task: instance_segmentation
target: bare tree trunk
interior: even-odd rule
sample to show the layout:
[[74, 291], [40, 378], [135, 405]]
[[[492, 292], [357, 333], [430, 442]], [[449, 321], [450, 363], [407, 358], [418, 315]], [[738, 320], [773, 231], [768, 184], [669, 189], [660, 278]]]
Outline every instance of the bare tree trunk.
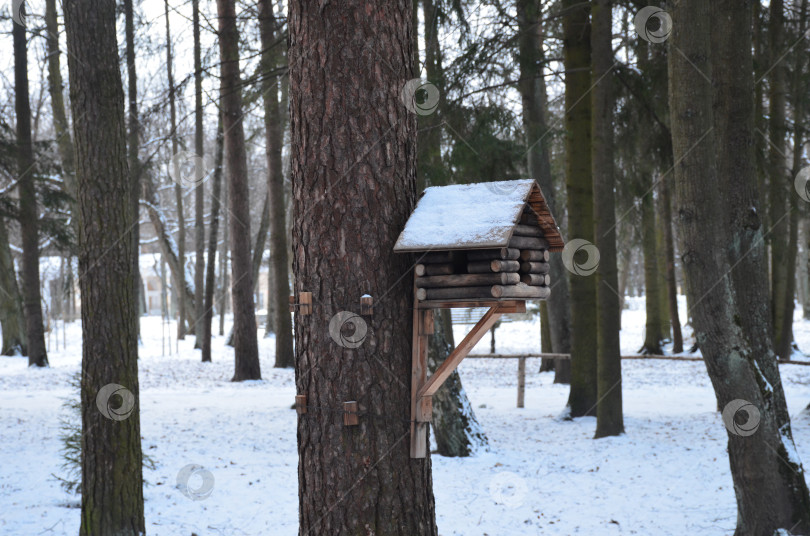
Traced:
[[57, 11], [56, 0], [46, 0], [46, 38], [48, 58], [48, 88], [51, 104], [53, 123], [62, 171], [64, 190], [71, 198], [70, 202], [72, 230], [77, 237], [79, 229], [75, 201], [77, 195], [75, 174], [74, 151], [66, 114], [63, 92], [64, 88], [60, 65], [60, 55]]
[[[219, 336], [224, 336], [224, 329], [225, 315], [228, 310], [230, 302], [228, 298], [228, 290], [230, 287], [230, 281], [228, 267], [230, 244], [229, 233], [230, 235], [230, 222], [226, 220], [223, 226], [223, 237], [222, 246], [220, 250], [220, 294], [217, 301], [220, 307], [219, 326]], [[223, 168], [226, 177], [226, 188], [223, 189], [222, 200], [222, 207], [229, 207], [228, 192], [229, 188], [227, 186], [229, 182], [227, 170]], [[232, 341], [228, 343], [232, 347]], [[223, 134], [223, 144], [224, 142], [224, 132]]]
[[251, 259], [249, 204], [250, 194], [249, 190], [242, 109], [241, 85], [239, 67], [238, 34], [234, 0], [216, 0], [219, 20], [221, 68], [221, 100], [223, 113], [224, 141], [227, 151], [231, 238], [232, 289], [234, 318], [235, 373], [232, 381], [261, 379], [255, 316]]
[[39, 219], [34, 181], [34, 166], [27, 66], [27, 50], [26, 29], [14, 21], [13, 29], [14, 64], [15, 72], [15, 105], [17, 124], [17, 165], [19, 176], [18, 186], [19, 198], [19, 218], [21, 227], [22, 249], [22, 276], [24, 307], [28, 348], [29, 366], [46, 367], [48, 363], [44, 334], [40, 287], [38, 227]]
[[645, 193], [641, 200], [641, 208], [642, 246], [644, 257], [644, 271], [646, 318], [643, 346], [640, 350], [641, 355], [649, 354], [658, 355], [663, 353], [662, 344], [663, 334], [661, 333], [660, 304], [659, 272], [657, 258], [655, 216], [653, 194], [649, 189], [652, 183], [651, 178], [644, 178], [642, 187]]
[[600, 253], [600, 261], [597, 270], [597, 325], [598, 339], [597, 362], [597, 393], [598, 397], [596, 438], [623, 434], [622, 383], [619, 332], [620, 308], [618, 290], [613, 148], [614, 110], [613, 79], [612, 72], [614, 59], [612, 45], [612, 0], [596, 0], [592, 5], [592, 24], [591, 43], [593, 67], [592, 72], [593, 84], [591, 92], [592, 108], [592, 161], [595, 237], [595, 243]]
[[278, 77], [270, 74], [279, 67], [282, 45], [278, 40], [278, 26], [270, 0], [259, 0], [259, 13], [262, 47], [262, 57], [265, 85], [264, 96], [266, 143], [266, 155], [268, 167], [268, 191], [270, 206], [270, 248], [271, 252], [270, 267], [273, 275], [269, 280], [272, 285], [269, 291], [270, 298], [267, 305], [268, 315], [273, 314], [273, 323], [275, 331], [275, 367], [294, 367], [292, 326], [291, 319], [287, 306], [289, 293], [288, 252], [284, 190], [284, 180], [282, 168], [282, 138], [285, 121], [279, 105], [278, 84]]
[[786, 142], [787, 128], [785, 116], [786, 110], [787, 76], [786, 65], [780, 58], [785, 48], [784, 41], [785, 22], [783, 0], [771, 0], [770, 5], [770, 22], [768, 28], [771, 70], [769, 81], [770, 90], [769, 99], [769, 142], [770, 208], [771, 230], [769, 234], [771, 245], [771, 301], [774, 349], [780, 359], [787, 359], [791, 352], [790, 345], [792, 341], [792, 308], [787, 305], [788, 300], [792, 306], [792, 295], [787, 295], [790, 289], [788, 280], [791, 270], [789, 263], [790, 224], [788, 194], [790, 183], [788, 179], [788, 165], [786, 159]]
[[[213, 300], [214, 294], [217, 244], [219, 227], [219, 220], [223, 157], [224, 150], [223, 143], [224, 138], [222, 118], [220, 114], [218, 122], [216, 146], [216, 159], [214, 172], [211, 205], [211, 220], [209, 233], [208, 256], [206, 272], [204, 303], [204, 316], [201, 333], [202, 345], [202, 362], [208, 362], [212, 361], [211, 352], [212, 323], [214, 304]], [[221, 301], [219, 307], [225, 307]]]
[[[130, 175], [132, 192], [131, 199], [134, 222], [139, 222], [140, 217], [141, 177], [142, 170], [139, 155], [139, 145], [140, 127], [137, 96], [137, 79], [134, 34], [134, 16], [132, 0], [123, 0], [125, 20], [125, 48], [128, 88], [127, 92], [128, 106], [128, 118], [127, 149], [128, 167]], [[133, 279], [134, 304], [136, 318], [140, 318], [139, 295], [143, 294], [143, 287], [141, 286], [139, 256], [140, 250], [140, 225], [135, 225], [132, 236], [132, 246], [135, 256], [133, 263], [133, 270], [136, 275]], [[140, 332], [140, 321], [137, 322], [138, 336]]]
[[11, 252], [5, 219], [0, 218], [0, 326], [2, 330], [2, 355], [26, 355], [27, 351], [25, 325], [25, 318], [23, 312], [22, 299], [18, 287], [13, 257]]
[[[139, 413], [138, 348], [132, 279], [135, 275], [131, 234], [135, 225], [131, 203], [132, 187], [127, 165], [123, 88], [121, 84], [115, 26], [116, 6], [113, 0], [74, 0], [64, 3], [70, 76], [70, 90], [75, 139], [80, 218], [79, 253], [83, 350], [81, 385], [82, 433], [81, 441], [82, 499], [80, 535], [142, 535], [145, 531]], [[121, 397], [123, 404], [115, 404], [114, 397]]]
[[[766, 253], [762, 242], [764, 230], [759, 218], [753, 137], [754, 133], [753, 70], [751, 51], [751, 5], [727, 0], [709, 3], [698, 0], [683, 0], [672, 9], [671, 50], [680, 49], [680, 53], [668, 53], [673, 145], [680, 231], [683, 242], [683, 256], [695, 330], [728, 432], [728, 449], [738, 508], [736, 536], [774, 534], [779, 528], [798, 534], [810, 532], [810, 498], [793, 441], [782, 385], [770, 337], [770, 317], [766, 289], [755, 280], [766, 269]], [[723, 17], [723, 25], [711, 22]]]
[[[202, 326], [206, 312], [204, 301], [205, 245], [204, 199], [205, 195], [204, 182], [200, 180], [195, 187], [195, 274], [194, 283], [195, 297], [194, 318], [195, 348], [202, 349], [202, 342], [204, 338]], [[192, 0], [192, 13], [194, 53], [195, 111], [195, 152], [197, 157], [204, 157], [204, 131], [202, 93], [202, 73], [199, 12], [199, 0]], [[210, 323], [208, 335], [210, 338]]]
[[[592, 82], [590, 74], [591, 58], [589, 6], [576, 0], [564, 0], [562, 5], [565, 12], [563, 19], [565, 83], [566, 179], [568, 214], [575, 215], [568, 220], [568, 237], [582, 239], [590, 243], [594, 242], [593, 193], [591, 154], [591, 100], [588, 95]], [[571, 417], [596, 415], [597, 398], [597, 339], [594, 327], [597, 321], [596, 306], [596, 278], [589, 275], [574, 274], [570, 280], [571, 335], [571, 387], [568, 402]]]
[[[185, 338], [186, 330], [187, 306], [185, 298], [185, 292], [181, 291], [186, 287], [186, 276], [185, 236], [185, 223], [183, 201], [183, 193], [180, 178], [181, 174], [180, 167], [180, 159], [176, 156], [179, 152], [177, 133], [175, 90], [173, 75], [173, 63], [172, 44], [170, 28], [168, 0], [164, 1], [166, 40], [167, 74], [170, 110], [172, 157], [170, 165], [174, 167], [172, 175], [175, 181], [174, 187], [177, 216], [177, 252], [180, 265], [180, 270], [176, 277], [181, 283], [176, 294], [178, 306], [177, 337], [180, 341]], [[193, 303], [189, 310], [194, 311]]]
[[[557, 205], [550, 161], [547, 113], [547, 96], [543, 71], [544, 62], [542, 22], [539, 3], [531, 0], [518, 0], [517, 9], [519, 28], [519, 50], [520, 82], [518, 86], [522, 98], [523, 122], [527, 146], [528, 169], [531, 178], [537, 182], [543, 192], [550, 210], [554, 214]], [[550, 274], [554, 283], [553, 290], [549, 298], [541, 307], [547, 308], [550, 340], [550, 353], [569, 353], [571, 349], [571, 332], [569, 302], [569, 292], [567, 274], [560, 255], [554, 255], [550, 260]], [[567, 383], [570, 379], [570, 361], [557, 359], [555, 383]]]
[[[371, 534], [432, 536], [437, 534], [430, 458], [409, 458], [412, 340], [412, 281], [408, 274], [413, 259], [393, 252], [394, 243], [416, 202], [416, 121], [399, 98], [405, 82], [413, 77], [411, 1], [397, 0], [376, 4], [372, 11], [364, 1], [350, 0], [313, 9], [308, 3], [297, 0], [290, 3], [290, 87], [294, 210], [293, 253], [296, 293], [312, 291], [314, 304], [311, 316], [296, 313], [296, 393], [306, 396], [311, 409], [298, 420], [300, 534]], [[365, 292], [376, 298], [368, 341], [346, 347], [339, 324], [329, 333], [330, 318], [344, 308], [351, 308]], [[360, 427], [336, 426], [333, 412], [314, 408], [341, 408], [345, 400], [358, 402]]]
[[[451, 375], [433, 397], [433, 412], [432, 423], [436, 441], [438, 454], [449, 457], [466, 457], [485, 447], [488, 443], [486, 435], [476, 418], [471, 404], [463, 388], [460, 376], [456, 370]], [[435, 311], [434, 320], [434, 332], [430, 339], [428, 350], [428, 369], [432, 375], [454, 349], [452, 326], [452, 320], [449, 309]]]
[[672, 353], [677, 354], [683, 352], [683, 339], [680, 322], [677, 297], [677, 282], [675, 270], [674, 240], [673, 236], [671, 186], [669, 180], [665, 179], [661, 182], [660, 190], [662, 212], [661, 217], [663, 226], [666, 267], [666, 286], [669, 315], [671, 321], [673, 346]]

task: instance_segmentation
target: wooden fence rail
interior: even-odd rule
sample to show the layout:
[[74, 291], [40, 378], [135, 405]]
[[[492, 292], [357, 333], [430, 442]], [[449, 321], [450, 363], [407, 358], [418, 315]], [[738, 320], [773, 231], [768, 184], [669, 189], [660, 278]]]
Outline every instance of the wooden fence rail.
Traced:
[[[524, 354], [468, 354], [468, 358], [512, 359], [518, 359], [518, 379], [517, 408], [524, 408], [525, 392], [525, 359], [530, 358], [563, 359], [570, 359], [570, 354], [546, 353], [528, 353]], [[680, 361], [703, 361], [702, 357], [677, 356], [655, 355], [627, 355], [620, 357], [624, 360], [646, 360], [650, 359]], [[806, 366], [810, 366], [810, 361], [781, 360], [778, 364], [792, 364]]]

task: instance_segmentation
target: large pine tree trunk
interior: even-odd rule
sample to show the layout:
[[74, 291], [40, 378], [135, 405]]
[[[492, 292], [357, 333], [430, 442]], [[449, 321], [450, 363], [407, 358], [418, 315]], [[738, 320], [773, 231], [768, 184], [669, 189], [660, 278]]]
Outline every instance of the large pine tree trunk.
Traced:
[[[202, 348], [203, 330], [202, 325], [205, 313], [204, 303], [205, 243], [204, 202], [205, 201], [204, 182], [200, 181], [195, 185], [195, 283], [194, 320], [195, 348]], [[194, 50], [195, 112], [195, 152], [198, 157], [204, 157], [204, 133], [202, 93], [202, 72], [199, 11], [199, 0], [192, 0], [192, 15]]]
[[23, 313], [22, 300], [18, 287], [14, 262], [10, 247], [8, 233], [5, 220], [0, 217], [0, 328], [2, 328], [2, 355], [26, 355], [27, 350], [25, 326], [25, 318]]
[[[745, 5], [729, 0], [707, 3], [700, 0], [684, 0], [674, 7], [671, 44], [669, 63], [670, 99], [680, 234], [683, 240], [683, 257], [696, 335], [728, 430], [728, 449], [738, 508], [736, 536], [772, 535], [779, 527], [797, 535], [810, 532], [810, 498], [793, 441], [784, 393], [770, 337], [770, 319], [766, 289], [756, 281], [767, 265], [757, 192], [754, 152], [753, 69], [751, 50], [751, 2]], [[722, 17], [723, 25], [712, 23]]]
[[[466, 457], [472, 455], [479, 449], [486, 447], [488, 440], [475, 415], [473, 408], [463, 388], [458, 371], [454, 371], [433, 397], [433, 409], [432, 422], [438, 454], [449, 457]], [[449, 309], [437, 311], [434, 317], [434, 332], [429, 341], [428, 354], [428, 370], [432, 375], [454, 349], [451, 314]]]
[[592, 159], [595, 235], [595, 243], [600, 253], [600, 261], [597, 270], [597, 326], [598, 338], [597, 361], [597, 391], [598, 397], [596, 438], [618, 435], [624, 431], [622, 405], [622, 385], [619, 331], [620, 308], [618, 290], [618, 281], [614, 181], [613, 123], [614, 105], [612, 68], [614, 60], [612, 49], [612, 0], [596, 0], [592, 5], [592, 68], [593, 87], [591, 95], [592, 103]]
[[[121, 84], [115, 26], [116, 6], [114, 0], [72, 0], [65, 5], [71, 104], [74, 126], [80, 218], [79, 253], [83, 351], [81, 384], [82, 436], [81, 447], [82, 485], [81, 535], [140, 535], [145, 533], [139, 413], [139, 391], [137, 361], [137, 336], [132, 279], [135, 275], [131, 235], [134, 225], [131, 201], [132, 188], [127, 166], [123, 89]], [[123, 405], [115, 400], [123, 391], [100, 398], [112, 383], [123, 387], [132, 395], [122, 397]], [[106, 417], [99, 408], [106, 407]]]
[[231, 240], [232, 290], [234, 319], [234, 338], [235, 370], [233, 381], [261, 379], [254, 305], [252, 272], [249, 192], [242, 106], [241, 84], [239, 68], [239, 43], [234, 0], [216, 0], [219, 21], [221, 68], [221, 97], [227, 159], [228, 175]]
[[[214, 302], [216, 259], [218, 240], [221, 187], [222, 181], [222, 168], [224, 152], [222, 115], [218, 120], [215, 163], [210, 211], [211, 215], [206, 271], [203, 316], [200, 335], [203, 363], [212, 361], [211, 351], [212, 325]], [[219, 307], [224, 307], [224, 303], [220, 303]]]
[[22, 281], [29, 364], [41, 367], [48, 366], [44, 334], [40, 287], [39, 254], [38, 232], [39, 220], [34, 179], [34, 164], [31, 128], [31, 115], [27, 68], [27, 52], [26, 29], [14, 21], [13, 26], [13, 37], [15, 80], [15, 105], [17, 125], [17, 156], [19, 204], [19, 218], [21, 227], [22, 249]]
[[[523, 124], [528, 150], [527, 154], [529, 175], [540, 186], [551, 212], [555, 213], [557, 205], [550, 161], [549, 148], [550, 139], [547, 115], [546, 91], [543, 69], [545, 61], [542, 45], [542, 23], [539, 3], [533, 0], [518, 0], [517, 7], [519, 30], [519, 50], [520, 82], [518, 86], [522, 98]], [[550, 260], [550, 274], [553, 282], [553, 291], [543, 307], [547, 309], [550, 348], [549, 353], [569, 353], [571, 349], [570, 332], [569, 292], [567, 274], [560, 255], [553, 255]], [[569, 360], [556, 360], [556, 383], [566, 383], [565, 378], [570, 367]]]
[[[588, 95], [592, 82], [590, 74], [591, 60], [589, 6], [576, 0], [564, 0], [563, 33], [565, 78], [566, 184], [569, 220], [568, 225], [569, 242], [571, 238], [583, 239], [590, 243], [594, 243], [593, 192], [591, 157], [591, 100]], [[568, 402], [571, 417], [596, 414], [597, 396], [597, 340], [595, 326], [597, 321], [596, 306], [596, 276], [574, 274], [570, 279], [571, 343], [571, 387]]]
[[275, 367], [294, 367], [292, 324], [288, 307], [289, 285], [288, 258], [286, 223], [286, 206], [284, 192], [284, 178], [282, 170], [282, 140], [284, 124], [279, 102], [278, 77], [269, 74], [280, 67], [281, 45], [276, 43], [278, 26], [270, 0], [259, 0], [259, 16], [261, 33], [263, 70], [265, 74], [264, 106], [266, 137], [266, 154], [268, 169], [268, 191], [270, 207], [270, 268], [273, 273], [267, 306], [268, 315], [272, 314], [275, 333]]
[[[437, 535], [430, 458], [410, 459], [410, 394], [412, 331], [412, 280], [409, 274], [412, 258], [393, 253], [393, 246], [415, 204], [416, 122], [401, 100], [402, 87], [412, 76], [412, 2], [400, 0], [372, 4], [359, 0], [317, 6], [298, 0], [290, 3], [290, 87], [294, 206], [293, 251], [296, 294], [313, 292], [312, 315], [296, 314], [296, 386], [312, 408], [298, 420], [300, 534]], [[366, 338], [359, 347], [348, 348], [338, 332], [341, 326], [328, 327], [339, 310], [353, 310], [365, 292], [375, 297], [374, 316], [362, 319], [369, 324]], [[342, 427], [342, 415], [329, 410], [341, 407], [344, 401], [358, 401], [360, 426]]]

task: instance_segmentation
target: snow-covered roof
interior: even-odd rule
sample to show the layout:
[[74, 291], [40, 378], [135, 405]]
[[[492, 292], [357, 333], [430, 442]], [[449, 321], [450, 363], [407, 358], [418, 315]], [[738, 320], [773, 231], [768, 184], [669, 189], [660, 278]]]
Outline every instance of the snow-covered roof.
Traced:
[[538, 222], [549, 242], [551, 251], [560, 251], [564, 244], [556, 224], [536, 183], [532, 179], [468, 184], [462, 184], [427, 188], [405, 226], [394, 247], [394, 251], [403, 252], [434, 250], [477, 249], [507, 247], [515, 226], [527, 203], [538, 217]]

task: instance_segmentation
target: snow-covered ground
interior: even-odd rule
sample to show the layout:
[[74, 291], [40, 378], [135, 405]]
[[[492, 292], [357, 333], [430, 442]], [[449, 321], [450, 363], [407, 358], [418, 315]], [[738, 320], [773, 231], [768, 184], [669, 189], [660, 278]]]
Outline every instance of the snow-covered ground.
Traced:
[[[623, 360], [623, 389], [626, 435], [593, 441], [595, 418], [560, 421], [569, 390], [553, 383], [553, 373], [538, 374], [539, 359], [528, 360], [525, 409], [515, 408], [517, 363], [513, 360], [467, 359], [460, 368], [465, 387], [490, 441], [490, 450], [471, 458], [449, 459], [433, 455], [433, 474], [439, 529], [441, 535], [707, 535], [733, 534], [736, 512], [726, 450], [726, 435], [702, 362]], [[173, 355], [161, 355], [161, 319], [143, 318], [142, 330], [145, 340], [140, 352], [141, 418], [144, 451], [156, 462], [156, 469], [144, 471], [147, 531], [153, 535], [297, 535], [297, 468], [293, 373], [272, 368], [273, 339], [260, 339], [264, 381], [232, 384], [232, 353], [216, 338], [213, 364], [200, 364], [190, 336]], [[67, 325], [67, 348], [56, 346], [52, 335], [49, 369], [28, 369], [24, 358], [0, 358], [0, 535], [76, 534], [79, 524], [78, 497], [66, 494], [52, 474], [61, 474], [59, 423], [64, 399], [74, 394], [69, 382], [80, 366], [79, 323]], [[810, 416], [801, 412], [810, 400], [810, 367], [782, 364], [781, 369], [799, 454], [810, 462]], [[538, 351], [540, 326], [535, 322], [504, 323], [497, 333], [498, 352]], [[175, 484], [178, 471], [188, 464], [201, 464], [215, 477], [211, 497], [196, 502], [183, 495]], [[633, 298], [623, 316], [622, 353], [634, 354], [640, 345], [644, 320], [643, 301]], [[810, 327], [797, 312], [795, 332], [800, 347], [810, 350]], [[459, 339], [470, 326], [458, 326], [456, 335]], [[489, 351], [486, 337], [479, 352]]]

